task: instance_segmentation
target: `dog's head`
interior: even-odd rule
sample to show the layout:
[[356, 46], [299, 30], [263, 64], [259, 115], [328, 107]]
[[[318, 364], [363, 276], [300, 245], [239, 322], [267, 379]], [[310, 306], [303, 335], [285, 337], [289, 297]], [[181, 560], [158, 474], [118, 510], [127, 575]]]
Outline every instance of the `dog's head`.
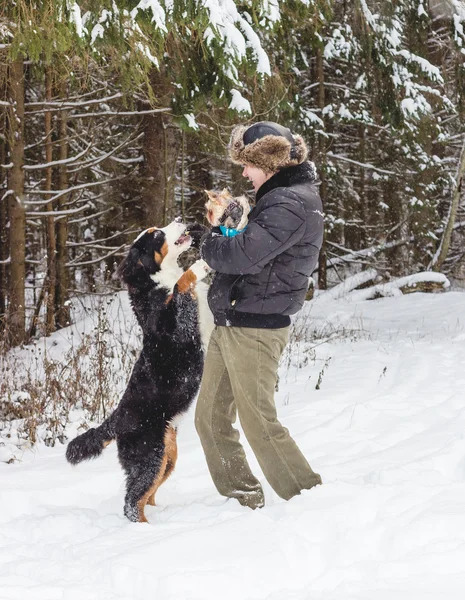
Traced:
[[231, 193], [226, 188], [219, 192], [214, 190], [206, 190], [206, 192], [208, 199], [205, 204], [207, 221], [213, 226], [218, 226], [225, 211], [230, 204], [234, 199]]
[[133, 243], [126, 258], [122, 262], [118, 269], [118, 275], [127, 284], [138, 287], [147, 281], [147, 276], [153, 276], [166, 265], [175, 265], [180, 255], [192, 246], [199, 247], [201, 236], [206, 232], [206, 228], [197, 224], [187, 225], [178, 218], [164, 228], [152, 227], [142, 232]]
[[247, 216], [250, 211], [250, 206], [248, 200], [245, 196], [233, 197], [231, 193], [226, 188], [219, 192], [212, 190], [207, 190], [206, 192], [208, 199], [205, 205], [207, 213], [207, 219], [212, 226], [216, 226], [223, 225], [229, 228], [233, 228], [239, 226], [244, 227], [247, 222]]

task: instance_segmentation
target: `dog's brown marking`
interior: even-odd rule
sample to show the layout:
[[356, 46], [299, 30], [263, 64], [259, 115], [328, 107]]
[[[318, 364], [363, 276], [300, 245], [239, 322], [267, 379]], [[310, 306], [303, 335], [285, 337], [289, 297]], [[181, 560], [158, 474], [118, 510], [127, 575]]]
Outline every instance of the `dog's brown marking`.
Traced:
[[168, 249], [168, 244], [165, 240], [160, 250], [161, 251], [155, 251], [154, 255], [154, 259], [157, 264], [160, 265], [168, 253], [169, 247]]
[[177, 461], [178, 453], [177, 446], [176, 431], [174, 428], [169, 426], [166, 431], [164, 440], [165, 446], [165, 453], [164, 458], [166, 458], [166, 465], [165, 470], [157, 488], [153, 490], [147, 501], [148, 506], [149, 505], [155, 506], [155, 494], [158, 488], [167, 480], [174, 470]]
[[147, 228], [146, 233], [152, 233], [157, 230], [157, 227], [152, 227], [148, 229]]
[[165, 305], [169, 304], [169, 303], [172, 299], [173, 298], [173, 294], [172, 294], [168, 295], [168, 296], [165, 301]]
[[147, 518], [145, 517], [144, 510], [150, 497], [154, 497], [154, 495], [161, 483], [164, 474], [166, 470], [167, 462], [167, 456], [165, 452], [162, 460], [158, 474], [155, 478], [153, 484], [140, 500], [137, 502], [139, 522], [148, 522]]
[[187, 269], [189, 270], [185, 271], [178, 281], [177, 286], [180, 293], [184, 294], [192, 291], [195, 286], [197, 280], [196, 276], [191, 269]]
[[113, 440], [104, 440], [103, 443], [103, 448], [105, 448], [110, 444], [111, 444]]

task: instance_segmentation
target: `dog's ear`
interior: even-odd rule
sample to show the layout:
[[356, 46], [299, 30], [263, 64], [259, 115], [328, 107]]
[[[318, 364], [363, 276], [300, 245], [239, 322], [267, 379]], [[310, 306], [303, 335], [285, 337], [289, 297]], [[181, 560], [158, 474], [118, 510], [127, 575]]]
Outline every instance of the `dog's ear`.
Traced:
[[142, 264], [140, 260], [140, 252], [136, 246], [132, 246], [130, 249], [128, 254], [123, 260], [120, 264], [117, 269], [117, 276], [125, 282], [127, 283], [127, 280], [135, 275], [137, 271], [143, 268]]
[[218, 192], [216, 192], [213, 190], [205, 190], [209, 200], [210, 201], [217, 204], [221, 204], [221, 201], [218, 196], [219, 196]]

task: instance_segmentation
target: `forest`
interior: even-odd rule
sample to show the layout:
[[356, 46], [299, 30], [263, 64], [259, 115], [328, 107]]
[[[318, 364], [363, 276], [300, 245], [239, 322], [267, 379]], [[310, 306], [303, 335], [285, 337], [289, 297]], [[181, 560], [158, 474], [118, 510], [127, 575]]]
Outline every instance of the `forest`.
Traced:
[[234, 124], [274, 119], [305, 137], [318, 172], [325, 215], [325, 238], [314, 283], [322, 291], [363, 270], [374, 269], [381, 282], [425, 271], [441, 271], [460, 287], [465, 280], [464, 207], [460, 191], [465, 162], [463, 127], [464, 113], [465, 3], [455, 0], [288, 0], [0, 0], [0, 332], [3, 348], [18, 346], [69, 325], [71, 300], [82, 295], [110, 293], [121, 288], [114, 271], [133, 238], [145, 227], [166, 225], [174, 216], [204, 221], [205, 189], [228, 186], [234, 193], [254, 194], [241, 177], [241, 170], [227, 161], [227, 143]]

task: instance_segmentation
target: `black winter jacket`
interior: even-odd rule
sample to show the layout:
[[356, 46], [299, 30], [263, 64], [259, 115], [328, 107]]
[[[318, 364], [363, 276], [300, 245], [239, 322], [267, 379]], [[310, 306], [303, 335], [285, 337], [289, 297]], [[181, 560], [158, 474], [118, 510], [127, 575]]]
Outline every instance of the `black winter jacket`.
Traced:
[[262, 185], [256, 193], [256, 205], [250, 213], [248, 226], [244, 232], [233, 237], [223, 237], [213, 230], [205, 237], [201, 247], [201, 255], [210, 267], [216, 271], [207, 299], [217, 325], [278, 328], [290, 325], [289, 315], [294, 314], [302, 307], [308, 287], [308, 281], [316, 266], [323, 236], [323, 219], [322, 206], [312, 166], [306, 162], [299, 165], [280, 170]]

